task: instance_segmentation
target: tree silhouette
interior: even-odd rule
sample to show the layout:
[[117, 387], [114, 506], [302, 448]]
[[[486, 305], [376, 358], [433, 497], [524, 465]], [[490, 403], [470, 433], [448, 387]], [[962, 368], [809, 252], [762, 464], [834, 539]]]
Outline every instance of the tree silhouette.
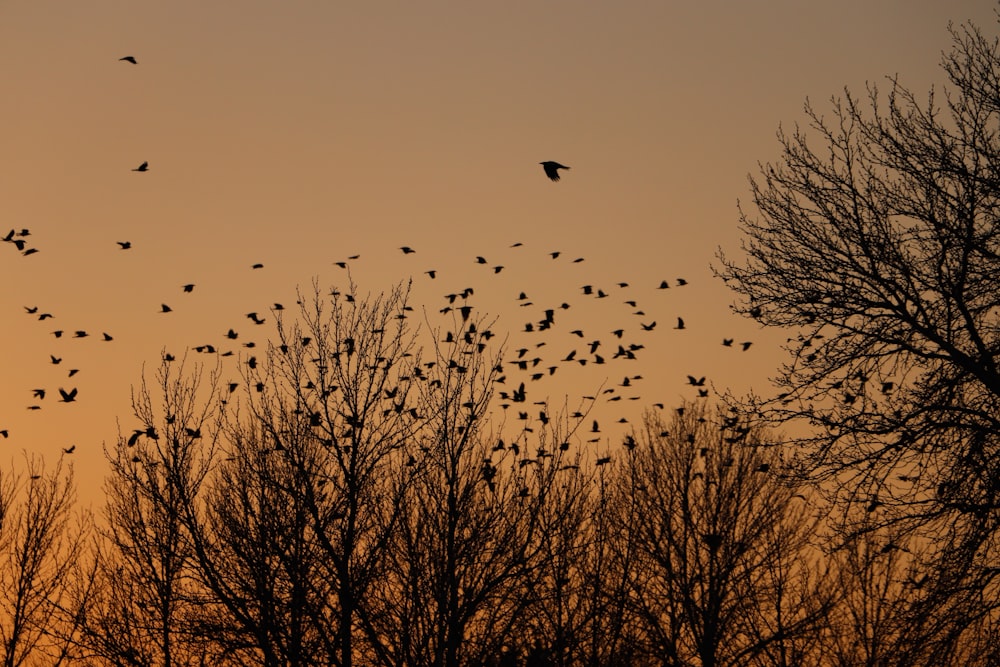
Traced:
[[845, 502], [863, 502], [881, 523], [916, 522], [939, 547], [934, 558], [955, 577], [952, 593], [979, 595], [995, 579], [994, 516], [1000, 504], [998, 441], [1000, 406], [1000, 292], [993, 287], [1000, 264], [1000, 58], [997, 41], [984, 36], [972, 25], [952, 29], [953, 47], [942, 59], [949, 86], [923, 100], [893, 77], [886, 96], [871, 86], [865, 99], [846, 93], [826, 116], [807, 103], [808, 128], [778, 133], [783, 152], [778, 164], [765, 164], [751, 184], [755, 212], [741, 211], [744, 258], [721, 257], [720, 274], [743, 299], [735, 308], [767, 326], [791, 329], [787, 359], [778, 379], [780, 395], [754, 405], [770, 422], [786, 424], [793, 435], [795, 463]]
[[74, 630], [86, 600], [86, 594], [74, 595], [75, 574], [85, 567], [85, 543], [92, 525], [87, 513], [74, 517], [75, 487], [72, 469], [65, 469], [62, 457], [52, 472], [47, 472], [39, 458], [27, 458], [25, 473], [8, 473], [0, 478], [0, 658], [5, 667], [33, 664], [44, 656], [48, 664], [60, 664], [70, 656]]
[[703, 405], [688, 405], [668, 423], [657, 414], [648, 414], [628, 462], [629, 474], [621, 476], [621, 510], [628, 512], [639, 556], [631, 578], [630, 609], [642, 631], [643, 652], [666, 664], [698, 664], [705, 667], [754, 661], [780, 665], [802, 664], [829, 603], [818, 572], [809, 564], [809, 540], [814, 523], [796, 488], [780, 478], [781, 461], [764, 433], [744, 425], [735, 414], [712, 415]]

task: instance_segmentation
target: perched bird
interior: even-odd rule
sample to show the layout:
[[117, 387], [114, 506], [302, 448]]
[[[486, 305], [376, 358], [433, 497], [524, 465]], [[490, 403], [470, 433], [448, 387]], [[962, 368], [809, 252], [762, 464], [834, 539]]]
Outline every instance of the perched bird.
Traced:
[[148, 161], [144, 161], [144, 162], [140, 164], [137, 168], [132, 169], [132, 171], [139, 172], [147, 172], [149, 168]]
[[118, 61], [124, 61], [130, 63], [134, 65], [137, 64], [137, 59], [133, 56], [126, 56], [118, 59], [120, 60]]
[[542, 165], [545, 173], [548, 178], [553, 181], [559, 181], [561, 176], [557, 173], [559, 169], [569, 169], [571, 168], [557, 162], [551, 161], [544, 161], [539, 163]]

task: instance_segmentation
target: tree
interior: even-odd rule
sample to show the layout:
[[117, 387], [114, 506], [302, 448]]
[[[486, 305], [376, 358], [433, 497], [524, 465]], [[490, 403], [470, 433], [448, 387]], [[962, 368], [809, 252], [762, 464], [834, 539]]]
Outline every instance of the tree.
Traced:
[[105, 452], [112, 469], [106, 483], [105, 525], [101, 530], [95, 591], [81, 628], [82, 642], [91, 653], [112, 664], [164, 666], [200, 664], [218, 643], [218, 628], [202, 629], [201, 617], [214, 617], [214, 613], [204, 614], [206, 591], [198, 580], [192, 547], [186, 528], [187, 515], [209, 471], [215, 439], [219, 436], [218, 368], [206, 376], [203, 366], [188, 366], [185, 359], [174, 361], [164, 357], [151, 384], [144, 375], [139, 389], [133, 392], [132, 409], [140, 427], [119, 436], [113, 448]]
[[92, 523], [86, 512], [74, 517], [75, 489], [72, 471], [65, 467], [61, 457], [53, 471], [47, 473], [40, 459], [28, 458], [25, 473], [0, 478], [0, 659], [5, 667], [16, 667], [34, 661], [41, 653], [53, 664], [59, 664], [69, 656], [70, 645], [85, 599], [72, 594], [78, 565], [84, 560], [84, 546]]
[[815, 523], [797, 488], [782, 477], [782, 464], [766, 433], [746, 425], [736, 414], [713, 415], [703, 406], [688, 405], [668, 423], [657, 414], [649, 414], [621, 478], [620, 507], [629, 520], [638, 553], [629, 599], [632, 616], [642, 630], [645, 654], [665, 665], [697, 664], [706, 667], [748, 664], [803, 665], [830, 601], [809, 542]]
[[788, 449], [796, 464], [844, 502], [863, 502], [884, 526], [896, 522], [915, 524], [939, 546], [934, 556], [953, 584], [942, 595], [981, 595], [995, 580], [997, 554], [992, 546], [1000, 505], [1000, 378], [1000, 292], [994, 285], [1000, 262], [1000, 60], [997, 42], [970, 25], [952, 29], [953, 46], [942, 61], [950, 86], [921, 100], [894, 77], [884, 97], [873, 85], [861, 99], [847, 91], [826, 116], [807, 103], [808, 128], [778, 133], [783, 153], [778, 164], [766, 164], [750, 183], [755, 213], [741, 209], [744, 257], [731, 259], [720, 252], [720, 274], [742, 299], [735, 308], [769, 327], [789, 328], [788, 359], [777, 378], [780, 394], [752, 405], [770, 422], [783, 424], [796, 435]]

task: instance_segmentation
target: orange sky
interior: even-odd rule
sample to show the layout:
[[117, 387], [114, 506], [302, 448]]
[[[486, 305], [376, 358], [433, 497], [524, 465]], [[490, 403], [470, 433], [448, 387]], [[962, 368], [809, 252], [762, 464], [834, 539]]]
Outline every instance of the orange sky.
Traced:
[[[10, 244], [0, 244], [0, 427], [11, 435], [0, 443], [3, 465], [28, 450], [52, 458], [71, 443], [84, 497], [98, 486], [105, 469], [101, 446], [131, 428], [129, 393], [145, 364], [155, 369], [161, 350], [222, 342], [229, 327], [264, 338], [243, 315], [278, 302], [293, 304], [296, 286], [344, 284], [347, 274], [332, 263], [360, 253], [351, 270], [362, 291], [379, 291], [413, 276], [415, 303], [436, 314], [445, 293], [475, 286], [475, 306], [501, 318], [498, 328], [518, 332], [544, 308], [570, 302], [546, 348], [547, 360], [557, 361], [578, 343], [566, 332], [578, 326], [612, 346], [610, 330], [622, 327], [647, 347], [637, 365], [593, 367], [547, 379], [534, 395], [557, 403], [633, 373], [644, 375], [630, 410], [691, 395], [685, 375], [706, 375], [717, 388], [766, 388], [784, 338], [728, 313], [732, 297], [709, 270], [717, 247], [738, 248], [736, 201], [748, 198], [746, 175], [777, 154], [776, 128], [800, 120], [806, 96], [821, 105], [846, 86], [856, 92], [894, 72], [918, 92], [943, 81], [939, 55], [949, 47], [948, 22], [970, 19], [995, 33], [994, 3], [984, 1], [711, 2], [491, 2], [271, 2], [8, 0], [0, 3], [0, 206], [3, 230], [29, 228], [37, 254], [22, 258]], [[572, 167], [558, 184], [547, 181], [537, 163], [553, 159]], [[756, 341], [747, 353], [721, 347], [722, 337]], [[90, 331], [87, 339], [54, 339], [55, 329]], [[80, 389], [75, 404], [58, 403], [58, 387]], [[684, 276], [690, 285], [657, 291], [659, 281]], [[581, 294], [586, 283], [612, 296], [600, 302]], [[477, 254], [506, 267], [500, 275], [474, 262]], [[41, 323], [23, 309], [34, 306], [56, 317]], [[519, 308], [516, 296], [526, 291], [538, 308]], [[626, 300], [635, 299], [646, 316], [634, 316]], [[677, 315], [685, 318], [688, 330], [672, 331]], [[655, 331], [638, 332], [638, 323], [655, 321]], [[34, 388], [48, 389], [43, 402], [31, 398]], [[193, 294], [181, 294], [181, 284], [196, 283]], [[148, 159], [149, 173], [130, 171]]]

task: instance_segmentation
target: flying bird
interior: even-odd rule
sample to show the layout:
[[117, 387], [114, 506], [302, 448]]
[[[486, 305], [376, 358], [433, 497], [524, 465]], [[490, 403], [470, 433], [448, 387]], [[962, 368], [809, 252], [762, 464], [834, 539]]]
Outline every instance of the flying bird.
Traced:
[[137, 59], [133, 56], [126, 56], [118, 59], [120, 60], [118, 61], [124, 61], [133, 64], [133, 65], [137, 64]]
[[545, 161], [538, 163], [542, 165], [545, 173], [548, 178], [553, 181], [559, 181], [561, 176], [557, 173], [559, 169], [569, 169], [571, 168], [554, 161]]
[[59, 388], [59, 393], [62, 398], [60, 402], [65, 402], [67, 403], [75, 401], [77, 394], [77, 388], [73, 388], [72, 390], [68, 392], [61, 388]]
[[131, 242], [129, 241], [119, 241], [116, 243], [120, 246], [121, 250], [126, 250], [131, 249]]
[[195, 286], [194, 284], [187, 284], [182, 286], [182, 288], [185, 293], [192, 293]]
[[161, 304], [161, 313], [167, 313], [172, 312], [172, 308], [166, 304]]
[[140, 164], [137, 168], [132, 169], [132, 171], [139, 172], [144, 172], [148, 171], [149, 168], [148, 161], [144, 161], [144, 162]]

